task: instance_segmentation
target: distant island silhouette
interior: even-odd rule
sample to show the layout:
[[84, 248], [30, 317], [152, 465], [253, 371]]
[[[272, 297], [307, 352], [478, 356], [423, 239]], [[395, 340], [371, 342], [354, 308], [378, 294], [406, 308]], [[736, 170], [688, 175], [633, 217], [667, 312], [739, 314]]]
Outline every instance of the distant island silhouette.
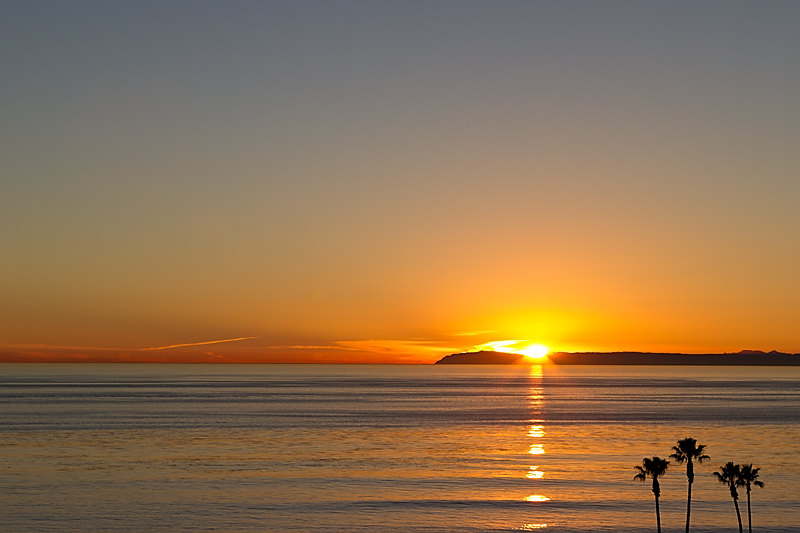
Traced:
[[701, 354], [635, 352], [553, 352], [548, 354], [547, 359], [539, 360], [529, 358], [520, 354], [490, 351], [469, 352], [447, 355], [434, 364], [492, 364], [515, 365], [533, 365], [541, 363], [563, 365], [692, 365], [767, 366], [800, 366], [800, 354], [792, 354], [775, 351], [743, 350], [735, 353]]

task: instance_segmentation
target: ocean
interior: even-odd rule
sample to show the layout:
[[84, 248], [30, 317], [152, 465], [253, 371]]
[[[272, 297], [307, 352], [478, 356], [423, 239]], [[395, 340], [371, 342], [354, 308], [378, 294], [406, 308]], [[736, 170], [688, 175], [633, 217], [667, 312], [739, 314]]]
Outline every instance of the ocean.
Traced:
[[[692, 509], [692, 532], [738, 531], [736, 513], [728, 489], [711, 474], [726, 462], [755, 463], [766, 486], [752, 490], [753, 531], [763, 532], [800, 532], [800, 367], [739, 367], [276, 365], [1, 364], [0, 369], [0, 532], [183, 532], [420, 532], [601, 531], [630, 532], [656, 531], [655, 505], [649, 482], [634, 482], [634, 467], [653, 454], [666, 459], [677, 440], [691, 436], [706, 446], [710, 460], [696, 467]], [[661, 518], [664, 531], [684, 531], [687, 481], [684, 467], [673, 462], [661, 482]], [[747, 500], [743, 489], [739, 505], [747, 531]]]

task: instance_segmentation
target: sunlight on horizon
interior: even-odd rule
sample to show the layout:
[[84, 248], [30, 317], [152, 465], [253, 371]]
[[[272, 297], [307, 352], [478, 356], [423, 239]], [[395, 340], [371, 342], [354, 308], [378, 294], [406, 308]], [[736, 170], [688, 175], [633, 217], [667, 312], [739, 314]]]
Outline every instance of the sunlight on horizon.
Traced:
[[547, 346], [532, 343], [528, 340], [505, 340], [489, 342], [475, 346], [473, 349], [479, 352], [483, 350], [518, 354], [534, 359], [541, 359], [547, 356], [550, 350]]

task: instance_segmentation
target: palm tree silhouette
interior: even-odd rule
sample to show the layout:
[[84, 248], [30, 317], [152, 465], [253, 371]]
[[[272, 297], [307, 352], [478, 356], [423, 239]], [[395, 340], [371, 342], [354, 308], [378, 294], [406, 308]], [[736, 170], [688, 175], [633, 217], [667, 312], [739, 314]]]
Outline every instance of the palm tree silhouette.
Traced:
[[736, 485], [742, 487], [742, 486], [746, 487], [748, 514], [748, 529], [750, 533], [752, 533], [751, 512], [750, 500], [751, 484], [764, 488], [764, 483], [758, 480], [760, 467], [753, 468], [752, 464], [748, 465], [742, 465], [740, 469], [739, 475], [736, 480]]
[[659, 507], [660, 487], [658, 480], [660, 476], [664, 475], [670, 462], [655, 456], [651, 458], [644, 458], [641, 466], [634, 467], [639, 473], [632, 479], [636, 480], [645, 481], [649, 476], [652, 480], [652, 490], [655, 496], [655, 500], [657, 521], [658, 533], [661, 533], [660, 511]]
[[698, 444], [695, 438], [686, 438], [678, 441], [676, 446], [671, 447], [674, 453], [669, 456], [674, 459], [680, 464], [687, 463], [688, 492], [686, 518], [686, 533], [689, 533], [692, 490], [692, 486], [694, 479], [694, 470], [693, 461], [695, 460], [699, 463], [711, 458], [704, 454], [705, 445]]
[[728, 461], [724, 466], [721, 466], [719, 471], [712, 473], [717, 477], [719, 482], [725, 484], [729, 487], [731, 495], [733, 499], [736, 511], [739, 527], [739, 532], [742, 533], [742, 523], [738, 503], [738, 493], [736, 489], [737, 480], [741, 477], [741, 466]]

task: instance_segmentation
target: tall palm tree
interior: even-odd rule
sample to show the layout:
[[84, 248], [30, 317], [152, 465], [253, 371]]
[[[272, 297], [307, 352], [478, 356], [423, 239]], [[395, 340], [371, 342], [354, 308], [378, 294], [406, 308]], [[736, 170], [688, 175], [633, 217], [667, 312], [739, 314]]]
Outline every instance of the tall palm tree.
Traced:
[[742, 487], [742, 486], [746, 487], [748, 514], [748, 529], [750, 533], [752, 533], [750, 497], [751, 489], [751, 485], [753, 485], [764, 488], [764, 483], [758, 480], [760, 468], [754, 468], [752, 464], [741, 466], [739, 475], [736, 481], [736, 485]]
[[655, 500], [657, 521], [658, 533], [661, 533], [660, 511], [659, 507], [660, 487], [658, 480], [660, 476], [664, 475], [670, 462], [655, 456], [651, 458], [644, 458], [641, 466], [634, 467], [638, 472], [633, 480], [645, 481], [649, 476], [652, 480], [652, 490], [655, 496]]
[[692, 490], [692, 486], [694, 479], [694, 470], [693, 461], [700, 463], [711, 458], [704, 454], [705, 445], [698, 444], [695, 438], [686, 438], [678, 441], [676, 446], [671, 449], [675, 452], [669, 456], [674, 459], [680, 464], [687, 463], [688, 491], [685, 532], [689, 533]]
[[742, 524], [738, 503], [738, 493], [736, 489], [736, 483], [741, 475], [741, 466], [728, 461], [724, 466], [721, 466], [719, 471], [712, 473], [717, 477], [719, 482], [725, 484], [729, 487], [732, 499], [733, 499], [736, 511], [739, 527], [739, 532], [743, 533]]

